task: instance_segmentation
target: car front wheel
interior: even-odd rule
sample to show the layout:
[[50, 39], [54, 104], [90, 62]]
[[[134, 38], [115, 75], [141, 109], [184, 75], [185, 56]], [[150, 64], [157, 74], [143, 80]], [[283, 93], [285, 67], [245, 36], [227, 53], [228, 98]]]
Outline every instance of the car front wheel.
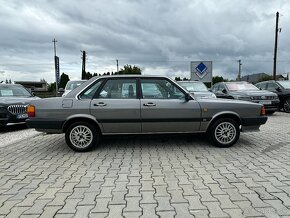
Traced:
[[223, 118], [214, 122], [214, 124], [210, 127], [209, 134], [209, 138], [212, 143], [213, 144], [218, 147], [230, 147], [236, 143], [239, 138], [240, 134], [240, 131], [239, 126], [235, 120], [228, 118]]
[[283, 109], [286, 113], [290, 113], [290, 97], [287, 97], [283, 102]]
[[92, 149], [94, 145], [96, 145], [99, 139], [99, 134], [95, 126], [87, 122], [78, 122], [71, 124], [65, 133], [65, 140], [69, 147], [75, 151], [88, 151]]

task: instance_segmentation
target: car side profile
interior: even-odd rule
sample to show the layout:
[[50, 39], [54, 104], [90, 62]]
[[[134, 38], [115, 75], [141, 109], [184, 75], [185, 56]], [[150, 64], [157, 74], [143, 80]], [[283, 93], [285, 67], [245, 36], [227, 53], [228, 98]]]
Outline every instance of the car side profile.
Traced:
[[254, 102], [255, 103], [259, 103], [264, 105], [266, 110], [267, 114], [272, 114], [278, 110], [279, 108], [279, 103], [280, 101], [277, 95], [277, 94], [264, 90], [259, 90], [257, 87], [250, 83], [243, 81], [239, 82], [223, 82], [217, 83], [212, 86], [211, 91], [219, 98], [234, 99]]
[[102, 135], [129, 134], [149, 134], [172, 133], [205, 133], [213, 144], [219, 147], [229, 147], [236, 143], [239, 138], [241, 131], [258, 131], [260, 126], [266, 123], [267, 118], [264, 114], [264, 109], [263, 105], [242, 101], [234, 101], [218, 99], [196, 99], [185, 89], [174, 81], [166, 77], [160, 76], [144, 76], [140, 75], [120, 76], [114, 76], [94, 77], [73, 90], [64, 97], [43, 99], [34, 101], [28, 108], [29, 119], [27, 121], [28, 126], [42, 132], [51, 133], [65, 133], [66, 144], [75, 151], [87, 151], [97, 144]]
[[279, 104], [280, 109], [283, 109], [286, 113], [290, 113], [290, 82], [289, 80], [279, 81], [269, 80], [271, 81], [266, 81], [255, 84], [259, 89], [273, 92], [277, 94], [280, 100], [280, 106]]

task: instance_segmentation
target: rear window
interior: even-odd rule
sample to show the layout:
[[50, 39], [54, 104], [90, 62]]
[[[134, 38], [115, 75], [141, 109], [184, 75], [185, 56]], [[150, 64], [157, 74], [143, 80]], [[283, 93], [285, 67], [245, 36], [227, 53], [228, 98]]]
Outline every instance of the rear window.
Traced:
[[0, 97], [30, 97], [32, 96], [30, 92], [23, 87], [19, 86], [0, 86]]
[[246, 90], [244, 91], [251, 90], [260, 90], [257, 87], [252, 84], [248, 83], [230, 83], [226, 84], [226, 85], [228, 89], [228, 90], [233, 91], [241, 91]]

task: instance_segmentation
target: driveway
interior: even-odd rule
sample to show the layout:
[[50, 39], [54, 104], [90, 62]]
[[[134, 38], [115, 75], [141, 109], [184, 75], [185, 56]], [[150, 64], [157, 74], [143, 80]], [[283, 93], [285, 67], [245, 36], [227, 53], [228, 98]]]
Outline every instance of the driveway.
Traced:
[[222, 149], [213, 147], [203, 137], [186, 135], [162, 136], [130, 136], [107, 137], [103, 139], [99, 147], [88, 153], [77, 153], [69, 149], [65, 143], [63, 135], [33, 135], [20, 142], [11, 143], [1, 147], [0, 160], [0, 217], [135, 217], [183, 217], [290, 217], [290, 114], [277, 113], [270, 117], [266, 125], [262, 126], [260, 132], [242, 133], [239, 142], [231, 148]]

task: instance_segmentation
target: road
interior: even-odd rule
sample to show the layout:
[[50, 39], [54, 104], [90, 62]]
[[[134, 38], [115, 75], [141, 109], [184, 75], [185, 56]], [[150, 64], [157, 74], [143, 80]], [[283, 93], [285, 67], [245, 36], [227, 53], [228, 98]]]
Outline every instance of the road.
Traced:
[[[202, 137], [183, 135], [165, 136], [131, 136], [105, 137], [99, 146], [89, 153], [77, 153], [69, 149], [65, 143], [64, 135], [33, 135], [21, 141], [1, 146], [0, 163], [0, 217], [133, 217], [215, 217], [290, 217], [290, 114], [280, 112], [269, 117], [267, 124], [261, 127], [261, 132], [242, 133], [240, 139], [237, 144], [230, 148], [222, 149], [213, 147]], [[19, 131], [14, 131], [16, 136]]]

